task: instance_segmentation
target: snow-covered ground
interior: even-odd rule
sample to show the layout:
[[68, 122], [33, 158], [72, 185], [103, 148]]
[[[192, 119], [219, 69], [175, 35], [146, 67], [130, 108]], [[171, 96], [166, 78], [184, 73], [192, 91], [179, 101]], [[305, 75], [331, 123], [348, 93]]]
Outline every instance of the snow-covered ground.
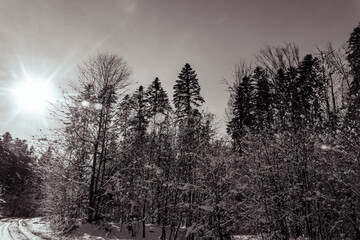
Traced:
[[[142, 239], [142, 232], [139, 228], [136, 237], [131, 237], [131, 233], [124, 227], [121, 229], [119, 224], [114, 224], [108, 223], [105, 225], [84, 224], [77, 229], [69, 236], [59, 236], [50, 229], [49, 222], [39, 218], [26, 219], [4, 218], [0, 220], [0, 240], [76, 240], [125, 240]], [[159, 239], [161, 231], [160, 228], [155, 228], [151, 226], [146, 226], [146, 239], [152, 240]], [[108, 231], [105, 230], [106, 227]]]
[[261, 240], [261, 237], [260, 236], [250, 235], [244, 235], [240, 236], [233, 236], [233, 239], [236, 240]]
[[41, 240], [54, 239], [58, 239], [50, 229], [48, 223], [43, 221], [39, 218], [27, 219], [5, 218], [0, 219], [0, 239], [3, 240]]
[[[4, 218], [0, 220], [0, 240], [127, 240], [142, 239], [142, 229], [138, 230], [136, 237], [131, 237], [131, 233], [127, 230], [125, 226], [121, 228], [119, 224], [114, 224], [108, 223], [105, 225], [84, 224], [77, 229], [69, 236], [61, 237], [55, 233], [50, 229], [49, 222], [39, 218], [26, 219]], [[161, 229], [147, 224], [146, 231], [146, 240], [158, 240], [161, 233]], [[235, 236], [233, 240], [259, 240], [254, 236]]]

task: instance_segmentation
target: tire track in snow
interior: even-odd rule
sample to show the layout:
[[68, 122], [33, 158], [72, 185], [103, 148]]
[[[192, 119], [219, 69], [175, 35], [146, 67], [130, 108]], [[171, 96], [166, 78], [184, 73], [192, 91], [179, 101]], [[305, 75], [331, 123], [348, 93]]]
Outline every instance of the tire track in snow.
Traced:
[[18, 219], [11, 219], [8, 226], [9, 235], [10, 234], [12, 238], [9, 239], [20, 240], [31, 240], [20, 231], [18, 223]]
[[20, 219], [19, 221], [18, 219], [18, 227], [22, 234], [29, 239], [34, 240], [42, 240], [44, 239], [36, 235], [28, 228], [26, 222], [25, 224], [24, 220]]
[[[24, 222], [28, 231], [35, 235], [39, 238], [43, 240], [53, 240], [56, 238], [53, 236], [46, 235], [50, 233], [49, 231], [43, 231], [43, 232], [38, 230], [34, 229], [34, 224], [44, 224], [46, 223], [42, 223], [38, 222], [41, 220], [34, 222], [32, 222], [28, 220], [24, 220]], [[56, 239], [60, 239], [58, 236]]]
[[0, 239], [9, 240], [15, 239], [11, 236], [9, 228], [10, 223], [6, 222], [7, 223], [2, 222], [0, 227]]

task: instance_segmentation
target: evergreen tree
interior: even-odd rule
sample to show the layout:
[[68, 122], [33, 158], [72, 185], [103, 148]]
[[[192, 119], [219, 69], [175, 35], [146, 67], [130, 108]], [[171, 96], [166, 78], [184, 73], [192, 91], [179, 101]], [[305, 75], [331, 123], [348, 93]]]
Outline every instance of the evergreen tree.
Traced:
[[358, 139], [360, 135], [360, 120], [359, 122], [360, 116], [360, 23], [352, 32], [348, 41], [348, 46], [347, 59], [350, 65], [352, 75], [353, 79], [351, 83], [350, 88], [348, 99], [348, 109], [344, 125], [347, 129], [348, 137], [354, 140]]
[[298, 77], [295, 83], [294, 90], [296, 90], [293, 95], [293, 101], [292, 103], [294, 116], [299, 124], [305, 124], [310, 126], [319, 127], [321, 126], [323, 117], [322, 114], [321, 104], [324, 99], [323, 97], [324, 91], [324, 79], [321, 77], [320, 72], [319, 60], [317, 58], [313, 58], [311, 54], [306, 55], [300, 64], [298, 70]]
[[3, 145], [3, 147], [8, 148], [9, 148], [12, 141], [12, 137], [10, 133], [9, 132], [5, 132], [2, 136], [2, 138], [0, 140], [1, 145]]
[[311, 56], [313, 55], [307, 55], [300, 63], [298, 68], [290, 68], [286, 70], [280, 69], [274, 79], [274, 106], [277, 122], [284, 129], [292, 129], [297, 131], [305, 126], [318, 129], [322, 126], [324, 121], [322, 105], [324, 101], [324, 93], [325, 89], [324, 84], [324, 80], [322, 77], [318, 59]]
[[237, 86], [235, 94], [235, 98], [232, 107], [233, 117], [228, 124], [227, 129], [228, 133], [230, 133], [234, 142], [236, 149], [241, 151], [241, 139], [244, 135], [246, 131], [246, 127], [247, 128], [253, 127], [255, 114], [254, 107], [254, 88], [252, 79], [249, 75], [243, 78], [241, 83]]
[[19, 216], [26, 217], [33, 216], [38, 213], [40, 190], [41, 188], [39, 178], [37, 174], [36, 162], [34, 158], [30, 157], [30, 152], [25, 140], [22, 140], [17, 138], [13, 140], [10, 133], [6, 132], [3, 136], [2, 142], [7, 144], [0, 144], [0, 197], [5, 202], [1, 204], [3, 208], [2, 214], [11, 217]]
[[351, 70], [350, 72], [353, 78], [350, 86], [348, 98], [347, 111], [344, 121], [343, 128], [342, 143], [344, 150], [344, 157], [343, 161], [347, 163], [346, 169], [350, 169], [354, 174], [347, 176], [347, 181], [350, 187], [345, 196], [344, 200], [351, 203], [345, 212], [349, 213], [349, 220], [353, 227], [355, 233], [354, 235], [354, 239], [360, 239], [360, 207], [359, 209], [360, 197], [357, 193], [359, 188], [360, 160], [360, 147], [359, 143], [360, 131], [360, 57], [360, 23], [352, 32], [348, 41], [347, 59], [349, 63]]
[[161, 113], [162, 114], [167, 115], [168, 113], [171, 109], [169, 102], [168, 96], [167, 94], [161, 85], [161, 84], [160, 80], [156, 77], [154, 81], [151, 83], [147, 89], [145, 94], [147, 103], [147, 110], [149, 117], [154, 117], [157, 113]]
[[169, 103], [168, 95], [161, 85], [160, 80], [156, 77], [155, 79], [148, 87], [145, 94], [146, 102], [146, 115], [149, 121], [147, 160], [147, 167], [143, 174], [146, 182], [143, 186], [147, 197], [143, 203], [143, 217], [146, 209], [150, 217], [157, 213], [156, 222], [162, 225], [161, 239], [166, 239], [166, 225], [168, 224], [169, 200], [169, 189], [167, 185], [170, 180], [170, 175], [171, 165], [174, 159], [173, 156], [171, 129], [171, 107]]
[[135, 134], [137, 141], [142, 141], [146, 133], [148, 122], [148, 120], [146, 114], [146, 99], [143, 86], [140, 86], [133, 96], [132, 95], [132, 100], [131, 100], [133, 104], [132, 109], [132, 115], [133, 115], [132, 119], [130, 123], [131, 128]]
[[[199, 152], [201, 129], [201, 114], [198, 109], [202, 104], [204, 100], [200, 94], [200, 88], [195, 70], [187, 63], [182, 69], [174, 86], [174, 93], [173, 100], [179, 122], [177, 145], [177, 159], [176, 166], [179, 170], [177, 176], [180, 186], [189, 186], [189, 184], [195, 184], [199, 176], [199, 160], [198, 155], [201, 153]], [[194, 208], [198, 199], [196, 197], [197, 193], [193, 190], [189, 189], [179, 194], [180, 199], [182, 199], [187, 207], [181, 206], [182, 211], [185, 213], [186, 228], [192, 226], [195, 216]], [[187, 239], [193, 239], [194, 235], [190, 234]]]
[[255, 100], [254, 99], [255, 109], [255, 120], [256, 122], [254, 128], [256, 130], [262, 130], [265, 128], [269, 128], [273, 120], [272, 105], [272, 95], [270, 87], [270, 83], [268, 77], [265, 72], [261, 67], [257, 67], [254, 72], [253, 78], [255, 83], [255, 92], [254, 96]]
[[296, 77], [297, 71], [295, 68], [289, 68], [287, 71], [280, 69], [274, 79], [274, 86], [275, 90], [274, 97], [274, 105], [276, 124], [282, 127], [282, 129], [290, 127], [291, 119], [291, 114], [292, 97], [295, 91], [293, 85]]
[[350, 91], [350, 95], [356, 97], [358, 97], [360, 93], [359, 94], [360, 88], [360, 22], [359, 25], [354, 29], [349, 38], [348, 43], [347, 59], [350, 65], [351, 71], [352, 76], [353, 74], [353, 80], [351, 84]]
[[[126, 214], [132, 218], [142, 218], [143, 234], [145, 234], [144, 230], [145, 226], [145, 220], [147, 211], [147, 207], [149, 204], [149, 187], [147, 181], [149, 177], [148, 167], [149, 165], [149, 151], [148, 147], [149, 141], [148, 127], [149, 123], [149, 117], [147, 113], [147, 100], [143, 85], [139, 87], [131, 97], [125, 97], [121, 105], [123, 114], [129, 114], [124, 116], [125, 126], [129, 129], [122, 129], [127, 132], [123, 139], [122, 148], [122, 161], [118, 162], [117, 167], [117, 171], [118, 173], [115, 179], [118, 183], [116, 184], [121, 190], [119, 197], [125, 199], [126, 203], [122, 203], [126, 208], [121, 210], [126, 212]], [[121, 170], [122, 168], [127, 170]]]
[[198, 83], [197, 75], [188, 63], [186, 63], [178, 77], [174, 86], [174, 93], [173, 100], [176, 110], [177, 114], [181, 117], [190, 115], [192, 110], [197, 107], [201, 106], [204, 100], [200, 94], [200, 87]]

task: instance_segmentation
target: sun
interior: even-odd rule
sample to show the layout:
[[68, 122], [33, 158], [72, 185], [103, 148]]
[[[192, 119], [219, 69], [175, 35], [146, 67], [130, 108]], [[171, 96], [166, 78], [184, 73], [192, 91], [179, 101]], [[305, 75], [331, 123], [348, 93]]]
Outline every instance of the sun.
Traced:
[[37, 113], [42, 113], [46, 108], [53, 98], [53, 94], [51, 88], [47, 82], [47, 81], [39, 79], [27, 79], [17, 84], [13, 90], [13, 94], [18, 104], [21, 108], [21, 110], [24, 110]]

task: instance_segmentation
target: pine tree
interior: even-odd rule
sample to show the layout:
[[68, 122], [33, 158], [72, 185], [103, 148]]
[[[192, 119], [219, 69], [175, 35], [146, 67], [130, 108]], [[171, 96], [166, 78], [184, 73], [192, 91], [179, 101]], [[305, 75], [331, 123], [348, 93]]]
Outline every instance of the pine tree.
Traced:
[[[17, 138], [12, 139], [10, 132], [6, 132], [3, 136], [2, 142], [7, 144], [0, 144], [0, 200], [2, 206], [3, 214], [10, 217], [19, 216], [27, 217], [32, 216], [38, 213], [37, 211], [39, 206], [38, 202], [41, 188], [39, 178], [36, 174], [37, 174], [36, 162], [34, 158], [30, 156], [30, 152], [26, 143], [26, 140], [22, 140]], [[1, 202], [2, 199], [5, 202]]]
[[148, 195], [149, 187], [146, 181], [148, 180], [149, 174], [147, 170], [149, 165], [148, 143], [149, 139], [148, 133], [147, 131], [149, 122], [146, 110], [147, 101], [143, 86], [140, 86], [129, 100], [130, 114], [129, 127], [127, 137], [124, 144], [125, 149], [124, 153], [127, 156], [124, 156], [127, 166], [125, 165], [129, 170], [126, 175], [121, 176], [126, 182], [122, 188], [127, 189], [126, 198], [130, 205], [128, 210], [128, 213], [134, 217], [139, 218], [141, 215], [144, 230], [144, 228], [146, 213], [146, 208], [148, 204]]
[[270, 83], [268, 77], [265, 72], [261, 67], [257, 67], [254, 72], [253, 78], [255, 83], [255, 97], [254, 95], [255, 101], [254, 100], [255, 108], [255, 120], [256, 122], [254, 128], [257, 130], [262, 130], [265, 128], [269, 128], [273, 120], [272, 105], [272, 95], [270, 87]]
[[301, 122], [312, 127], [320, 127], [322, 124], [322, 118], [323, 120], [321, 105], [324, 99], [323, 95], [324, 93], [324, 80], [321, 76], [320, 71], [319, 61], [317, 58], [313, 58], [311, 54], [306, 55], [300, 64], [298, 70], [298, 78], [295, 83], [295, 87], [296, 91], [293, 95], [293, 111], [297, 116], [298, 122]]
[[274, 89], [275, 87], [274, 96], [274, 105], [276, 124], [284, 129], [290, 125], [290, 117], [292, 96], [294, 91], [293, 88], [293, 83], [296, 76], [296, 69], [290, 67], [287, 71], [280, 69], [274, 79]]
[[134, 115], [130, 123], [130, 125], [133, 130], [137, 139], [137, 141], [142, 141], [146, 133], [148, 122], [148, 120], [146, 114], [146, 100], [143, 86], [140, 86], [133, 96], [132, 97], [133, 108], [132, 109], [132, 115]]
[[174, 93], [173, 100], [176, 110], [177, 114], [181, 117], [185, 116], [189, 116], [194, 108], [201, 106], [204, 100], [200, 94], [200, 87], [198, 83], [197, 75], [188, 63], [186, 63], [178, 77], [179, 78], [174, 86]]
[[[200, 88], [195, 70], [187, 63], [182, 69], [174, 86], [174, 93], [173, 100], [179, 122], [177, 145], [177, 166], [179, 170], [177, 178], [178, 178], [180, 186], [188, 186], [197, 182], [198, 175], [199, 158], [198, 160], [199, 151], [198, 147], [200, 138], [201, 114], [198, 108], [203, 104], [204, 100], [200, 94]], [[195, 219], [194, 206], [197, 200], [195, 191], [189, 190], [182, 193], [179, 199], [184, 199], [184, 201], [188, 207], [183, 208], [183, 211], [186, 212], [186, 227], [190, 227]], [[191, 233], [188, 239], [193, 239], [194, 235]]]
[[253, 127], [255, 117], [254, 104], [254, 91], [253, 80], [249, 75], [243, 78], [241, 83], [237, 86], [235, 94], [235, 99], [232, 106], [233, 118], [229, 122], [227, 128], [228, 133], [231, 134], [232, 138], [234, 141], [235, 146], [234, 146], [237, 150], [241, 151], [241, 139], [244, 135], [247, 128]]
[[4, 146], [2, 147], [9, 148], [12, 141], [12, 137], [10, 133], [9, 132], [5, 132], [2, 136], [2, 138], [0, 140], [0, 144]]
[[348, 43], [347, 59], [350, 65], [351, 71], [352, 76], [353, 74], [353, 80], [351, 84], [350, 91], [350, 95], [353, 96], [358, 97], [360, 93], [360, 40], [360, 22], [359, 25], [354, 29], [349, 38]]
[[353, 78], [351, 83], [350, 88], [348, 99], [348, 109], [344, 125], [347, 129], [347, 133], [351, 139], [355, 140], [359, 138], [360, 134], [360, 120], [359, 122], [360, 116], [360, 23], [353, 31], [350, 36], [348, 43], [347, 59], [350, 65], [351, 71]]
[[146, 91], [145, 95], [147, 103], [147, 110], [149, 117], [154, 117], [157, 113], [161, 113], [162, 114], [167, 115], [168, 113], [171, 109], [169, 102], [168, 96], [167, 94], [161, 85], [161, 84], [160, 80], [156, 77], [154, 81], [150, 84]]
[[360, 207], [359, 209], [360, 198], [358, 194], [354, 194], [359, 189], [358, 178], [360, 171], [359, 167], [360, 165], [360, 147], [359, 143], [360, 133], [360, 60], [360, 23], [352, 32], [348, 41], [347, 59], [349, 63], [351, 70], [350, 72], [353, 78], [349, 91], [347, 109], [347, 113], [344, 120], [342, 140], [345, 156], [345, 160], [349, 159], [347, 168], [354, 172], [354, 176], [349, 177], [349, 186], [351, 186], [347, 194], [347, 202], [350, 202], [348, 211], [350, 216], [349, 219], [353, 225], [355, 234], [354, 239], [360, 239], [360, 230], [359, 226], [360, 222]]
[[170, 180], [170, 172], [173, 161], [172, 152], [173, 154], [171, 135], [171, 114], [172, 110], [169, 102], [168, 95], [161, 85], [160, 80], [156, 77], [155, 79], [148, 87], [145, 94], [146, 102], [146, 115], [149, 121], [148, 148], [147, 154], [148, 164], [144, 175], [146, 183], [142, 185], [146, 188], [145, 192], [147, 197], [143, 203], [143, 214], [145, 213], [145, 209], [147, 209], [148, 215], [153, 216], [157, 211], [157, 217], [156, 222], [162, 225], [162, 235], [161, 239], [165, 239], [166, 234], [166, 230], [165, 226], [168, 224], [169, 200], [169, 196], [167, 184]]

